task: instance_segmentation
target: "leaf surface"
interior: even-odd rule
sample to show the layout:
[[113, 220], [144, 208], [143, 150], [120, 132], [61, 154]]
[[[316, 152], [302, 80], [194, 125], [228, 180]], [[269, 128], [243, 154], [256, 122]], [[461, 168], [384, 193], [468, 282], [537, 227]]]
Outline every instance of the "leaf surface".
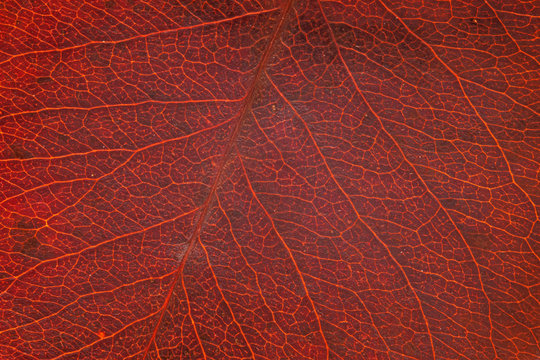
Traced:
[[540, 358], [540, 238], [540, 122], [539, 7], [534, 1], [502, 0], [432, 1], [403, 0], [215, 1], [65, 1], [29, 2], [8, 0], [0, 7], [0, 359], [472, 359], [531, 360]]

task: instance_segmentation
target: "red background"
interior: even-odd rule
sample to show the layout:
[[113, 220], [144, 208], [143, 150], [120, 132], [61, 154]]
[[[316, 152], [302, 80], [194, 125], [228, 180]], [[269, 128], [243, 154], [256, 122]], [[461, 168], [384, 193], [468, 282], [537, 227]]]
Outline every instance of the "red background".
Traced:
[[539, 359], [539, 203], [540, 123], [539, 10], [537, 2], [510, 0], [426, 1], [394, 0], [218, 1], [6, 1], [0, 5], [0, 359], [473, 359]]

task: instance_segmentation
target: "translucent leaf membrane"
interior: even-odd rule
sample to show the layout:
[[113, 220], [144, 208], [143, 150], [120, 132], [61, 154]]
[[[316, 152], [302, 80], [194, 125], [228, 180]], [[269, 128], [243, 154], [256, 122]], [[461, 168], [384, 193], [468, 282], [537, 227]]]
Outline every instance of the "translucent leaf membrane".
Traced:
[[376, 1], [107, 1], [3, 2], [0, 15], [0, 360], [143, 359], [434, 359], [534, 360], [540, 357], [539, 306], [540, 119], [539, 8], [533, 1]]

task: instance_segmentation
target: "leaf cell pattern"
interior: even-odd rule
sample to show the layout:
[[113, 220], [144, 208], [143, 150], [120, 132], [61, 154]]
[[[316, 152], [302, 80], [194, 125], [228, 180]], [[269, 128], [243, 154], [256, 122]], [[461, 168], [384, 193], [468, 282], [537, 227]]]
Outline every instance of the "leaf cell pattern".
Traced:
[[540, 358], [540, 224], [540, 126], [539, 3], [525, 0], [368, 0], [150, 1], [136, 0], [36, 1], [6, 0], [0, 6], [0, 359], [32, 360], [111, 359], [472, 359], [531, 360]]

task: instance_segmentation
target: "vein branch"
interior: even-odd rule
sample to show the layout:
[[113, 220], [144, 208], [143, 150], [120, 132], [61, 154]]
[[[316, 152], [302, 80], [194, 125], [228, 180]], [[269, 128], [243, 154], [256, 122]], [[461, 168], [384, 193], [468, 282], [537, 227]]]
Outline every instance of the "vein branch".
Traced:
[[[251, 108], [256, 90], [256, 86], [259, 81], [273, 49], [279, 34], [283, 31], [294, 0], [288, 0], [283, 5], [281, 15], [263, 53], [260, 61], [256, 69], [249, 89], [244, 99], [244, 103], [236, 119], [228, 142], [224, 151], [214, 179], [213, 185], [205, 202], [202, 207], [199, 218], [190, 237], [188, 248], [185, 252], [177, 269], [175, 277], [171, 285], [161, 310], [161, 314], [156, 324], [153, 332], [145, 350], [142, 360], [146, 359], [151, 345], [155, 338], [159, 327], [178, 281], [182, 276], [184, 267], [190, 254], [195, 246], [198, 238], [207, 216], [210, 206], [213, 202], [218, 187], [221, 182], [225, 166], [231, 154], [233, 146], [244, 123]], [[182, 281], [182, 288], [187, 292]]]

